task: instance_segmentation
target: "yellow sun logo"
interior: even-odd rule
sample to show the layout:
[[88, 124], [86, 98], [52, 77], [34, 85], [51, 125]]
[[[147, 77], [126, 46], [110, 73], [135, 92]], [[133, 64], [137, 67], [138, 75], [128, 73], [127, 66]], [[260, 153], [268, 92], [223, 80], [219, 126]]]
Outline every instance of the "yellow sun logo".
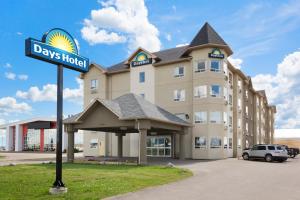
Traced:
[[136, 56], [136, 61], [143, 61], [147, 59], [147, 55], [145, 53], [141, 52]]
[[52, 46], [68, 52], [76, 54], [78, 53], [76, 44], [72, 37], [67, 33], [60, 29], [53, 29], [49, 32], [48, 32], [46, 37], [45, 40], [46, 43]]

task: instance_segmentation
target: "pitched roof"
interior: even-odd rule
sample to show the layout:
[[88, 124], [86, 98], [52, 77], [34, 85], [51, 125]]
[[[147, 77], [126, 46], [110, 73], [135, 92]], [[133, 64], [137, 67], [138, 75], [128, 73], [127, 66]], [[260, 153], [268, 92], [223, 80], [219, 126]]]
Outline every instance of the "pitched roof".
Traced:
[[[152, 53], [154, 55], [158, 57], [160, 59], [158, 60], [157, 60], [156, 64], [162, 64], [178, 60], [178, 59], [182, 59], [182, 55], [186, 50], [188, 46], [187, 44], [186, 46], [184, 46], [168, 49]], [[118, 63], [107, 68], [107, 72], [110, 73], [122, 71], [127, 70], [129, 67], [129, 65], [124, 63], [127, 61], [123, 61], [119, 63]]]
[[214, 44], [223, 45], [227, 45], [227, 44], [213, 28], [206, 22], [204, 25], [197, 34], [192, 41], [189, 46], [192, 47], [201, 45], [206, 44]]
[[78, 114], [74, 117], [70, 118], [64, 120], [64, 123], [72, 123], [80, 121], [81, 116], [91, 108], [92, 110], [95, 103], [100, 102], [104, 106], [111, 111], [121, 120], [145, 119], [161, 121], [169, 123], [182, 125], [189, 126], [190, 124], [175, 115], [152, 103], [139, 96], [132, 93], [128, 93], [117, 98], [113, 100], [107, 100], [97, 99], [92, 103], [88, 107], [84, 112]]
[[[167, 49], [161, 51], [155, 52], [151, 52], [151, 54], [157, 57], [157, 59], [154, 65], [162, 65], [168, 63], [186, 59], [191, 58], [188, 56], [188, 52], [192, 49], [197, 46], [206, 45], [211, 45], [213, 46], [222, 45], [228, 53], [228, 54], [232, 54], [232, 50], [230, 48], [227, 44], [213, 28], [206, 22], [197, 34], [189, 45]], [[126, 71], [129, 69], [129, 64], [127, 63], [128, 59], [126, 59], [126, 60], [111, 66], [107, 68], [107, 72], [109, 73], [113, 73], [117, 72]], [[142, 48], [138, 48], [136, 52], [140, 49]], [[132, 57], [133, 55], [129, 56]]]

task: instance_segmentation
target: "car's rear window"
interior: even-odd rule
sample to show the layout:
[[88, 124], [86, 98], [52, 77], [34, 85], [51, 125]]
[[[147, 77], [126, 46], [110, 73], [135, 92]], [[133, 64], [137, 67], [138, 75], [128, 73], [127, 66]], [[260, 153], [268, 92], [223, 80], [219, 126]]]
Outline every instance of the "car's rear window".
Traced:
[[268, 146], [268, 150], [275, 150], [275, 146]]
[[266, 150], [266, 146], [258, 146], [258, 150]]

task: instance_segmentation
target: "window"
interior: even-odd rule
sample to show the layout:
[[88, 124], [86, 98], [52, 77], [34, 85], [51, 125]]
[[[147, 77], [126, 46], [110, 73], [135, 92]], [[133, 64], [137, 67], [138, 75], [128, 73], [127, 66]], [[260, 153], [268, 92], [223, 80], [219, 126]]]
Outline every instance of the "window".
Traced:
[[229, 73], [229, 83], [231, 86], [233, 81], [233, 77], [232, 73]]
[[195, 72], [204, 72], [206, 70], [206, 66], [205, 61], [198, 61], [196, 64], [195, 68]]
[[223, 145], [225, 150], [226, 149], [228, 148], [228, 142], [227, 137], [224, 137], [224, 141], [223, 139], [224, 143]]
[[205, 111], [201, 112], [195, 112], [195, 117], [194, 115], [195, 119], [195, 123], [206, 123], [207, 121], [207, 112], [203, 112]]
[[241, 139], [238, 139], [238, 142], [237, 147], [240, 148], [241, 148]]
[[210, 123], [220, 123], [221, 121], [221, 112], [215, 111], [217, 112], [210, 112]]
[[266, 146], [259, 146], [258, 145], [257, 150], [266, 150]]
[[248, 122], [246, 122], [245, 125], [246, 132], [248, 132]]
[[98, 139], [91, 139], [90, 141], [90, 145], [88, 146], [92, 149], [94, 149], [98, 148]]
[[245, 107], [245, 112], [248, 117], [248, 106]]
[[227, 100], [227, 88], [225, 86], [223, 89], [223, 95], [225, 100]]
[[177, 117], [183, 120], [187, 120], [189, 118], [187, 117], [188, 115], [184, 113], [178, 113], [174, 115], [178, 116]]
[[175, 90], [174, 93], [174, 101], [185, 101], [185, 90]]
[[232, 96], [233, 95], [229, 94], [229, 104], [232, 105]]
[[198, 86], [194, 88], [194, 96], [197, 97], [202, 98], [207, 97], [207, 86], [205, 85], [201, 86]]
[[178, 67], [176, 67], [174, 73], [174, 77], [180, 77], [184, 76], [184, 67], [182, 66]]
[[214, 60], [211, 61], [210, 71], [216, 72], [220, 72], [220, 61]]
[[240, 80], [238, 80], [238, 89], [241, 90], [242, 88], [242, 81]]
[[268, 150], [275, 150], [275, 146], [268, 146]]
[[238, 124], [238, 128], [241, 128], [241, 119], [239, 117], [238, 121], [237, 126]]
[[232, 116], [229, 116], [229, 125], [231, 128], [233, 121], [233, 120]]
[[222, 144], [222, 142], [220, 138], [216, 137], [212, 137], [210, 143], [210, 148], [221, 148]]
[[241, 108], [241, 100], [242, 99], [238, 98], [238, 109], [240, 112]]
[[246, 99], [248, 99], [248, 90], [246, 90], [245, 93]]
[[219, 97], [220, 95], [220, 86], [218, 85], [212, 85], [211, 88], [211, 96], [214, 97]]
[[233, 142], [232, 144], [232, 138], [229, 138], [229, 149], [232, 149], [232, 146]]
[[98, 87], [98, 80], [97, 79], [93, 79], [92, 81], [91, 79], [90, 85], [91, 83], [90, 88], [92, 90], [96, 90]]
[[202, 137], [195, 137], [195, 148], [206, 148], [207, 146], [206, 141], [206, 137], [200, 136]]
[[140, 72], [139, 75], [139, 81], [140, 83], [144, 83], [145, 81], [145, 72]]
[[224, 112], [223, 115], [224, 124], [227, 125], [227, 112]]

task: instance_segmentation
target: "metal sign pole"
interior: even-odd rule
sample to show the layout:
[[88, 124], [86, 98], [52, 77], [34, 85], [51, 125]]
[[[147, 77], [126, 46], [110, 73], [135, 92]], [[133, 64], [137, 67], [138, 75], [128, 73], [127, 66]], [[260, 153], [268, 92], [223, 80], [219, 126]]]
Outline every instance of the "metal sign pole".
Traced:
[[53, 186], [57, 188], [64, 187], [64, 183], [62, 181], [62, 145], [63, 121], [63, 95], [63, 65], [58, 65], [57, 68], [57, 136], [56, 155], [56, 179], [53, 185]]

